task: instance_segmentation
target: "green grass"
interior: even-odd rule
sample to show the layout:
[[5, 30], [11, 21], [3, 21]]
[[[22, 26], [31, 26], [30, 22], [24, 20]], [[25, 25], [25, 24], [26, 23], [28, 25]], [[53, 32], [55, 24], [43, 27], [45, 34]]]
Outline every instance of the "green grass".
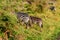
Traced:
[[[34, 2], [32, 4], [27, 3], [26, 1], [22, 1], [22, 0], [12, 0], [10, 1], [10, 0], [0, 0], [0, 24], [1, 24], [6, 27], [7, 29], [9, 29], [14, 32], [13, 33], [14, 35], [17, 35], [20, 34], [21, 37], [20, 40], [23, 40], [24, 39], [24, 40], [57, 40], [58, 36], [60, 36], [59, 32], [60, 33], [60, 5], [59, 4], [60, 4], [60, 0], [57, 0], [55, 7], [56, 6], [56, 11], [55, 12], [53, 12], [49, 10], [48, 7], [47, 7], [48, 5], [46, 5], [46, 7], [45, 6], [43, 6], [43, 12], [38, 11], [41, 10], [37, 5], [40, 5], [41, 3], [38, 3], [38, 2], [36, 3], [36, 2]], [[18, 12], [19, 11], [28, 13], [29, 15], [31, 15], [31, 16], [35, 16], [43, 19], [43, 29], [42, 29], [42, 32], [40, 32], [40, 30], [41, 28], [39, 28], [39, 26], [36, 25], [35, 24], [33, 25], [34, 26], [28, 29], [25, 28], [25, 25], [18, 25], [16, 15], [14, 12]], [[1, 19], [4, 18], [5, 15], [9, 19], [8, 23], [10, 24], [8, 26], [5, 26], [5, 23], [7, 23], [5, 21], [2, 21]], [[5, 37], [3, 36], [4, 35], [3, 32], [0, 32], [0, 36]], [[9, 40], [13, 40], [14, 39], [15, 40], [13, 37], [11, 39], [9, 38]], [[19, 39], [19, 37], [17, 36], [18, 38], [17, 39]], [[1, 14], [4, 14], [4, 15], [1, 15]], [[17, 27], [17, 28], [14, 27]], [[43, 0], [42, 1], [43, 2]], [[12, 25], [12, 24], [14, 24]], [[38, 1], [38, 0], [37, 1]], [[55, 13], [55, 14], [54, 14]], [[18, 28], [18, 29], [17, 28]], [[17, 30], [16, 30], [17, 29]]]

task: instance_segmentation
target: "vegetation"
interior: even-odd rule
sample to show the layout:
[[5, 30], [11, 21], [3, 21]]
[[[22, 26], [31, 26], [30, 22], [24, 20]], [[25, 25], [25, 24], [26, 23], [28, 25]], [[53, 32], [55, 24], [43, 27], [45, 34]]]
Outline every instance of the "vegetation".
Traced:
[[[48, 8], [52, 5], [46, 3], [50, 2], [51, 1], [45, 0], [32, 0], [34, 1], [30, 0], [29, 1], [27, 0], [0, 0], [0, 40], [2, 39], [5, 40], [60, 40], [60, 7], [59, 3], [60, 5], [60, 0], [56, 0], [56, 2], [54, 2], [54, 7], [55, 5], [56, 9], [55, 11], [52, 11]], [[28, 13], [29, 15], [34, 16], [41, 18], [42, 18], [43, 22], [43, 28], [41, 33], [40, 30], [42, 28], [38, 28], [40, 27], [35, 24], [33, 25], [34, 26], [28, 29], [25, 28], [25, 25], [21, 25], [17, 23], [17, 18], [15, 13], [18, 12], [20, 12], [18, 11]], [[6, 34], [8, 33], [8, 35], [9, 33], [8, 38]]]

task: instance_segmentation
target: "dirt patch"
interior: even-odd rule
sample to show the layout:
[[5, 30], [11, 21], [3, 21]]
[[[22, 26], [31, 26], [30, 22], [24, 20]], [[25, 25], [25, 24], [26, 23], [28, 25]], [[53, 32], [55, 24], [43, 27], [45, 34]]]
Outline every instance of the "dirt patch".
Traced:
[[3, 40], [1, 36], [0, 39], [1, 40]]
[[20, 34], [18, 34], [17, 36], [16, 34], [16, 39], [19, 40], [25, 40], [25, 39], [24, 35]]

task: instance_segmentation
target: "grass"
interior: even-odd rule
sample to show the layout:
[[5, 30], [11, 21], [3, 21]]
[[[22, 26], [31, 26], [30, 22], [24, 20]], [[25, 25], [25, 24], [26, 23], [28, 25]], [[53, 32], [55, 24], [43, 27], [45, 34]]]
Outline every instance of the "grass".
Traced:
[[[3, 16], [7, 16], [9, 19], [8, 23], [11, 23], [11, 24], [9, 24], [9, 26], [8, 27], [6, 26], [9, 29], [14, 32], [13, 33], [14, 35], [17, 35], [17, 38], [19, 40], [20, 39], [20, 40], [58, 40], [58, 38], [60, 34], [59, 33], [60, 33], [60, 5], [59, 5], [60, 3], [59, 2], [60, 2], [60, 0], [57, 0], [55, 7], [56, 6], [56, 11], [53, 12], [49, 10], [47, 6], [49, 5], [46, 5], [46, 7], [45, 6], [43, 6], [43, 12], [38, 11], [42, 9], [39, 9], [39, 7], [36, 6], [42, 4], [38, 2], [39, 0], [37, 0], [37, 4], [36, 1], [35, 2], [32, 2], [32, 4], [30, 4], [25, 1], [22, 1], [22, 0], [0, 0], [0, 24], [3, 24], [3, 27], [5, 24], [4, 24], [5, 22], [1, 20], [1, 18], [5, 18]], [[19, 11], [28, 13], [29, 15], [31, 15], [31, 16], [35, 16], [43, 19], [43, 29], [42, 29], [44, 31], [40, 32], [40, 30], [41, 28], [39, 28], [40, 27], [34, 24], [33, 27], [30, 28], [29, 29], [25, 29], [25, 25], [19, 25], [16, 23], [17, 21], [16, 15], [15, 12], [18, 12]], [[3, 36], [3, 32], [0, 32], [0, 36], [5, 37]], [[11, 38], [11, 39], [9, 38], [9, 40], [13, 40], [14, 39], [15, 40], [14, 38]], [[3, 16], [1, 15], [3, 13], [4, 15]], [[42, 2], [45, 0], [42, 0]], [[10, 25], [13, 24], [13, 25]], [[18, 27], [16, 28], [16, 27]], [[18, 29], [16, 30], [16, 29]], [[20, 35], [18, 36], [18, 35]]]

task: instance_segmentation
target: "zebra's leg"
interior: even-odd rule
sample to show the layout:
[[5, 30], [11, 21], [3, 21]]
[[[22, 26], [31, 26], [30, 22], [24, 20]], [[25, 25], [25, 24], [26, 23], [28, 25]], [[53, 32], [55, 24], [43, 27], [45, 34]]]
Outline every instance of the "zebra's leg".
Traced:
[[29, 23], [25, 23], [26, 25], [26, 29], [29, 29]]
[[43, 26], [43, 24], [41, 20], [38, 24], [39, 24], [40, 28], [40, 32], [42, 32]]

